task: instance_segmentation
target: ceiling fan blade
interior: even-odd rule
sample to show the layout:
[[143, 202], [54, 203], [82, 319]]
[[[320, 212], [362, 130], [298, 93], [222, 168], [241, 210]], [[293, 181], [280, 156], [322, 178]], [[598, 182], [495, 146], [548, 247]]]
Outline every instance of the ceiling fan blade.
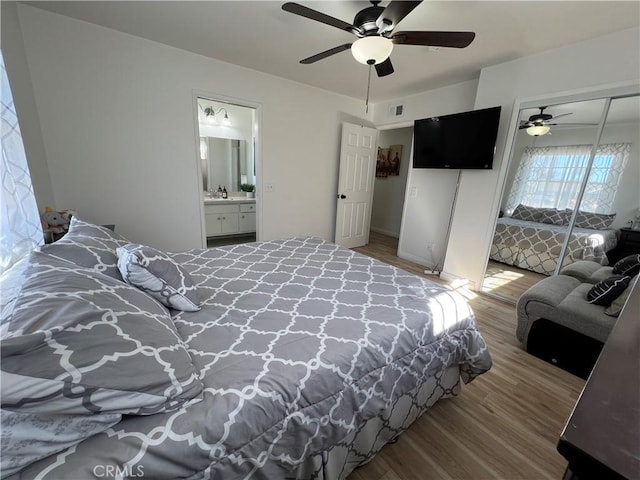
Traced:
[[569, 113], [566, 113], [555, 115], [552, 117], [554, 121], [555, 120], [559, 118], [567, 116], [572, 114], [572, 112], [567, 112]]
[[461, 32], [439, 31], [401, 31], [393, 34], [391, 38], [394, 44], [402, 44], [446, 47], [461, 48], [465, 48], [475, 39], [475, 32]]
[[420, 1], [408, 1], [392, 0], [383, 11], [376, 21], [378, 28], [378, 33], [381, 33], [393, 30], [400, 21], [404, 18], [422, 2]]
[[391, 61], [389, 57], [385, 61], [375, 65], [375, 67], [378, 77], [383, 77], [391, 74], [394, 73], [394, 69]]
[[346, 50], [350, 49], [352, 44], [348, 43], [325, 51], [304, 59], [299, 62], [305, 64], [310, 64]]
[[343, 30], [356, 34], [362, 34], [362, 32], [356, 27], [348, 23], [325, 14], [299, 4], [292, 2], [287, 2], [282, 5], [282, 9], [287, 12], [302, 16], [337, 28]]
[[572, 126], [570, 127], [577, 126], [596, 126], [599, 124], [595, 123], [547, 123], [547, 125], [556, 126]]

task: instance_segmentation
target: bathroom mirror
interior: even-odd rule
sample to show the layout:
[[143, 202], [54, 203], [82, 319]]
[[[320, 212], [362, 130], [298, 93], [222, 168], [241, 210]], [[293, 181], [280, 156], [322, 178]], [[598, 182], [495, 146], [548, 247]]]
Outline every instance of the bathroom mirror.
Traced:
[[240, 192], [240, 186], [247, 183], [254, 184], [255, 180], [252, 157], [245, 140], [213, 137], [200, 137], [200, 155], [202, 163], [203, 187], [204, 191], [217, 190], [218, 186], [224, 187], [230, 192]]

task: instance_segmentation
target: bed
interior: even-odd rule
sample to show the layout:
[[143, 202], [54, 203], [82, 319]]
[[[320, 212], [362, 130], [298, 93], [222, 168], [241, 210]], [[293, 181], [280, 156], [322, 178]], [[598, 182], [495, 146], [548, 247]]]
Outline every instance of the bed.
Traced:
[[297, 238], [167, 254], [132, 243], [110, 230], [73, 218], [69, 233], [61, 240], [32, 253], [3, 276], [2, 335], [2, 478], [21, 479], [119, 478], [188, 479], [343, 479], [355, 468], [369, 460], [439, 399], [458, 395], [462, 384], [491, 369], [491, 357], [465, 298], [446, 287], [317, 238]]
[[[536, 214], [542, 211], [555, 211], [541, 221], [538, 215], [528, 217], [523, 215], [516, 209], [512, 217], [502, 217], [498, 219], [490, 251], [490, 259], [499, 262], [546, 275], [552, 275], [555, 270], [561, 250], [565, 240], [570, 211], [560, 211], [553, 209], [535, 209]], [[572, 232], [563, 266], [581, 260], [590, 260], [608, 266], [607, 253], [617, 245], [618, 231], [607, 227], [615, 215], [586, 214], [579, 214]], [[584, 228], [591, 225], [598, 228]], [[599, 224], [595, 219], [600, 219]]]

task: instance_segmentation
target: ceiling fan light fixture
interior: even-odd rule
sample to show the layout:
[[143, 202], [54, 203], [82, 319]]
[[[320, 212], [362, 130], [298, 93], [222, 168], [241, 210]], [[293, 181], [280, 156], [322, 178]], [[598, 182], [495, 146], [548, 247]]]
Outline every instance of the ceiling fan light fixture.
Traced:
[[550, 127], [546, 125], [533, 125], [535, 126], [531, 126], [526, 129], [527, 134], [531, 136], [541, 136], [546, 134], [550, 131]]
[[388, 38], [380, 36], [366, 36], [357, 40], [352, 44], [351, 51], [354, 58], [359, 62], [366, 65], [373, 64], [378, 64], [384, 62], [390, 55], [393, 49], [393, 42]]

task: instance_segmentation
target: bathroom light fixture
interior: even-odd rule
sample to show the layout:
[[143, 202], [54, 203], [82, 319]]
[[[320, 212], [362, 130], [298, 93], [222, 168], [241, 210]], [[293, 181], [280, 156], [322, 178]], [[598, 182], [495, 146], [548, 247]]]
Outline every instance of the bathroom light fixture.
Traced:
[[366, 36], [355, 41], [351, 46], [351, 51], [354, 58], [359, 62], [366, 65], [377, 64], [384, 62], [391, 54], [393, 47], [393, 42], [388, 38], [381, 36], [374, 35], [372, 36]]
[[546, 134], [550, 131], [550, 127], [547, 125], [533, 125], [535, 126], [531, 126], [526, 129], [527, 134], [531, 136], [541, 136]]
[[212, 107], [205, 107], [203, 111], [208, 122], [213, 124], [218, 123], [218, 118], [215, 117], [223, 111], [224, 111], [224, 117], [220, 123], [224, 126], [231, 126], [231, 122], [228, 116], [227, 110], [223, 107], [216, 110]]

